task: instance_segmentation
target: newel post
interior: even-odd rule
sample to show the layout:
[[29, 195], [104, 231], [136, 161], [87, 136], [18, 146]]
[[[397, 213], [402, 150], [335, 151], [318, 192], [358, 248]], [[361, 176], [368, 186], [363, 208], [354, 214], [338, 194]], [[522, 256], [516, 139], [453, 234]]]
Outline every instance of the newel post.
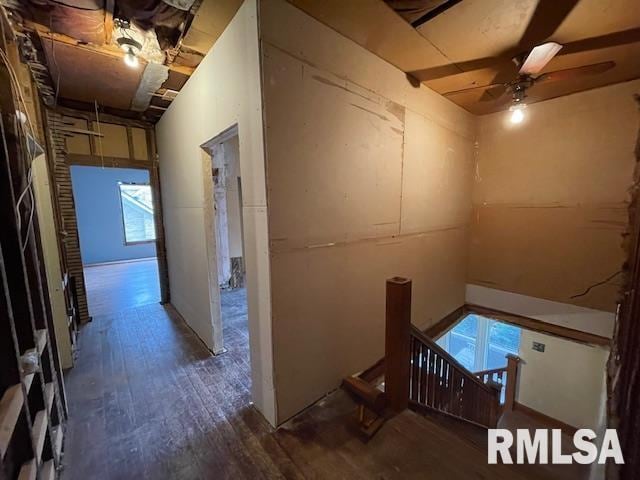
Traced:
[[396, 413], [408, 408], [410, 373], [410, 336], [411, 314], [411, 280], [399, 277], [394, 277], [386, 281], [386, 309], [385, 344], [385, 394], [388, 408]]
[[511, 354], [506, 355], [507, 361], [507, 381], [505, 393], [505, 398], [504, 411], [512, 411], [514, 407], [518, 375], [518, 366], [520, 359], [518, 356]]

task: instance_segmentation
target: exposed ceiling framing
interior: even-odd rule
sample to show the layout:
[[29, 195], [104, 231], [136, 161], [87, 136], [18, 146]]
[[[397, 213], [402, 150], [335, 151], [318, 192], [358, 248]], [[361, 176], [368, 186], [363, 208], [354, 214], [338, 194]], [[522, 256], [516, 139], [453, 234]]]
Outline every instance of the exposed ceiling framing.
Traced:
[[[235, 14], [243, 0], [29, 0], [23, 1], [1, 0], [16, 32], [29, 40], [39, 61], [50, 73], [50, 86], [55, 103], [68, 107], [93, 111], [96, 101], [101, 110], [112, 114], [155, 122], [175, 97], [165, 95], [165, 91], [179, 91]], [[118, 46], [116, 40], [123, 35], [121, 19], [132, 26], [124, 32], [141, 43], [138, 68], [129, 68], [123, 61], [126, 52]]]

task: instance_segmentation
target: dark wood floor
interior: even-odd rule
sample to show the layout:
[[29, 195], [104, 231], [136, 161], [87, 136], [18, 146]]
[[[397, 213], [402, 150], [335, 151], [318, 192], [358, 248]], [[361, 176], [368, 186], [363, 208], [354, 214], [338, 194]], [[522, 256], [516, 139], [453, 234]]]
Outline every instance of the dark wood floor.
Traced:
[[120, 312], [126, 309], [158, 302], [160, 301], [159, 279], [157, 262], [156, 258], [91, 266], [84, 266], [84, 275], [90, 316], [95, 316]]
[[223, 313], [227, 353], [214, 358], [171, 309], [154, 304], [97, 317], [81, 331], [79, 357], [74, 368], [66, 377], [70, 410], [63, 479], [257, 479], [280, 478], [303, 479], [519, 479], [562, 478], [539, 471], [508, 466], [487, 466], [483, 443], [451, 425], [407, 411], [388, 422], [370, 442], [364, 444], [354, 433], [351, 418], [354, 405], [343, 392], [338, 390], [275, 432], [250, 404], [250, 384], [246, 311], [242, 300], [243, 290], [223, 293]]

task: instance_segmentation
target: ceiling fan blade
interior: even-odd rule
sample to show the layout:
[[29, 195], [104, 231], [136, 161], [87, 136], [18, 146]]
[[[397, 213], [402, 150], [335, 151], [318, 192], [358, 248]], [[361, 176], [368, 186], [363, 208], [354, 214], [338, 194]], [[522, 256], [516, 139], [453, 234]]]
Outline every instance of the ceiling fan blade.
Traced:
[[548, 82], [572, 79], [583, 76], [603, 73], [615, 67], [615, 62], [611, 61], [599, 63], [572, 68], [560, 70], [543, 74], [535, 79], [535, 84]]
[[601, 49], [634, 43], [640, 41], [640, 27], [627, 30], [610, 33], [596, 37], [587, 38], [570, 42], [565, 44], [560, 55], [564, 55], [569, 54], [592, 50]]
[[493, 84], [481, 86], [474, 87], [453, 91], [443, 93], [442, 95], [446, 97], [454, 96], [459, 94], [471, 92], [476, 91], [489, 91], [487, 90], [502, 88], [500, 89], [506, 90], [505, 84], [496, 83], [498, 84]]
[[579, 1], [580, 0], [539, 0], [535, 10], [522, 36], [518, 45], [523, 52], [543, 42], [554, 34]]
[[553, 42], [546, 42], [548, 43], [536, 46], [529, 54], [518, 72], [522, 75], [531, 75], [539, 73], [555, 55], [559, 52], [562, 47], [560, 44]]

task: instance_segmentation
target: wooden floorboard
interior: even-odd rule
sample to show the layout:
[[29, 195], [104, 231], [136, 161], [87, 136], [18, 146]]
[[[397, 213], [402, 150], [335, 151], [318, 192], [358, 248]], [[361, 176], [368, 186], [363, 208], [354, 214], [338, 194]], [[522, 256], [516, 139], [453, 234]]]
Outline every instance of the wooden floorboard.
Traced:
[[89, 313], [92, 317], [108, 314], [117, 314], [125, 310], [149, 304], [160, 302], [160, 291], [157, 258], [123, 262], [84, 266], [84, 275]]
[[69, 479], [320, 479], [519, 479], [562, 478], [543, 470], [518, 469], [510, 466], [488, 466], [482, 442], [465, 440], [465, 433], [448, 424], [407, 411], [388, 422], [370, 442], [364, 443], [356, 433], [352, 419], [354, 405], [347, 395], [338, 390], [274, 431], [251, 404], [249, 358], [246, 306], [243, 289], [221, 295], [226, 353], [215, 358], [170, 307], [152, 304], [99, 315], [81, 330], [77, 366], [66, 375], [70, 411], [65, 448], [63, 479]]

